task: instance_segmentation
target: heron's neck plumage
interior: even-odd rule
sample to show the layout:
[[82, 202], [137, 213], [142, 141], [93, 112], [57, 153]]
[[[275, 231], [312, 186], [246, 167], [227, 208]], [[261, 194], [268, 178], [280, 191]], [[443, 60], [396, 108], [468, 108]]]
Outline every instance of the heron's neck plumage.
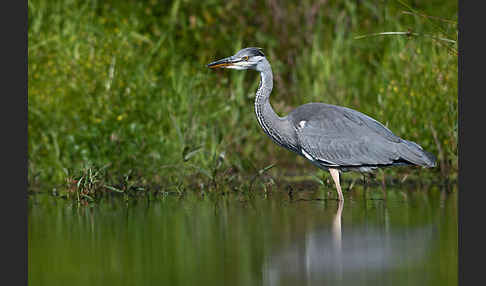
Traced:
[[265, 58], [261, 64], [263, 68], [260, 72], [261, 80], [259, 87], [256, 93], [255, 104], [255, 113], [260, 126], [269, 137], [278, 144], [295, 151], [295, 134], [293, 128], [285, 117], [282, 118], [277, 115], [270, 104], [269, 99], [273, 86], [273, 76], [271, 67], [268, 61]]

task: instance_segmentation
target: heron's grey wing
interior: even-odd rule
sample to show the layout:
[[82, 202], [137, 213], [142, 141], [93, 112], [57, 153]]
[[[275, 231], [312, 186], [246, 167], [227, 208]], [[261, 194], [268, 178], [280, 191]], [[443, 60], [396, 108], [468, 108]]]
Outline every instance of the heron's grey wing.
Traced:
[[391, 164], [400, 157], [396, 149], [396, 144], [402, 140], [377, 121], [361, 113], [348, 108], [325, 104], [311, 103], [296, 109], [292, 114], [292, 120], [296, 129], [297, 136], [304, 155], [326, 166], [351, 166], [370, 165]]

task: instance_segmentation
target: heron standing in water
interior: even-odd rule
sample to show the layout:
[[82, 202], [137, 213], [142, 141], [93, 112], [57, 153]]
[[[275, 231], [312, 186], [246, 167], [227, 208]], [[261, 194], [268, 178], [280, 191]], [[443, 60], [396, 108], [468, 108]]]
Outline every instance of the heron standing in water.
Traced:
[[429, 167], [435, 167], [435, 157], [416, 143], [402, 139], [394, 134], [381, 123], [362, 113], [349, 108], [323, 103], [309, 103], [299, 106], [284, 117], [279, 117], [272, 108], [269, 99], [273, 86], [273, 76], [270, 64], [260, 48], [249, 47], [239, 51], [234, 55], [208, 64], [208, 68], [225, 68], [241, 70], [252, 69], [260, 72], [261, 80], [255, 97], [255, 111], [258, 122], [263, 130], [275, 143], [304, 157], [319, 168], [329, 171], [336, 186], [339, 202], [344, 200], [340, 184], [339, 173], [347, 171], [370, 172], [378, 168], [399, 165], [411, 165]]

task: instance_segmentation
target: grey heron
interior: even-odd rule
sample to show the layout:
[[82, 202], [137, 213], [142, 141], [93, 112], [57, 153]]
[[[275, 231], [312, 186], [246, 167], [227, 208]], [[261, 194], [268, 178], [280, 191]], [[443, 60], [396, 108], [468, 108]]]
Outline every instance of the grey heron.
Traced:
[[307, 103], [296, 108], [284, 117], [279, 117], [270, 104], [269, 99], [273, 86], [273, 75], [270, 63], [266, 58], [261, 48], [250, 47], [239, 50], [235, 55], [212, 62], [206, 65], [210, 68], [226, 68], [240, 70], [252, 69], [260, 72], [261, 80], [255, 96], [255, 111], [258, 122], [262, 129], [275, 143], [304, 157], [319, 168], [329, 171], [335, 184], [338, 195], [338, 200], [344, 201], [339, 178], [340, 172], [351, 171], [370, 172], [378, 168], [399, 165], [411, 165], [427, 167], [435, 167], [436, 158], [416, 143], [398, 137], [382, 124], [374, 119], [358, 111], [345, 107], [322, 103]]

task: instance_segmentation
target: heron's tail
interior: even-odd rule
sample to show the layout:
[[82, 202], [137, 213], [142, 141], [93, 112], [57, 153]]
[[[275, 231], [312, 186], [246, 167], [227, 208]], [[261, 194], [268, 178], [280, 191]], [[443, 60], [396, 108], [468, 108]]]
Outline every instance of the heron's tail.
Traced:
[[403, 140], [400, 144], [398, 150], [401, 156], [401, 158], [412, 163], [416, 165], [427, 167], [436, 167], [436, 157], [432, 154], [426, 151], [419, 145], [411, 141]]

